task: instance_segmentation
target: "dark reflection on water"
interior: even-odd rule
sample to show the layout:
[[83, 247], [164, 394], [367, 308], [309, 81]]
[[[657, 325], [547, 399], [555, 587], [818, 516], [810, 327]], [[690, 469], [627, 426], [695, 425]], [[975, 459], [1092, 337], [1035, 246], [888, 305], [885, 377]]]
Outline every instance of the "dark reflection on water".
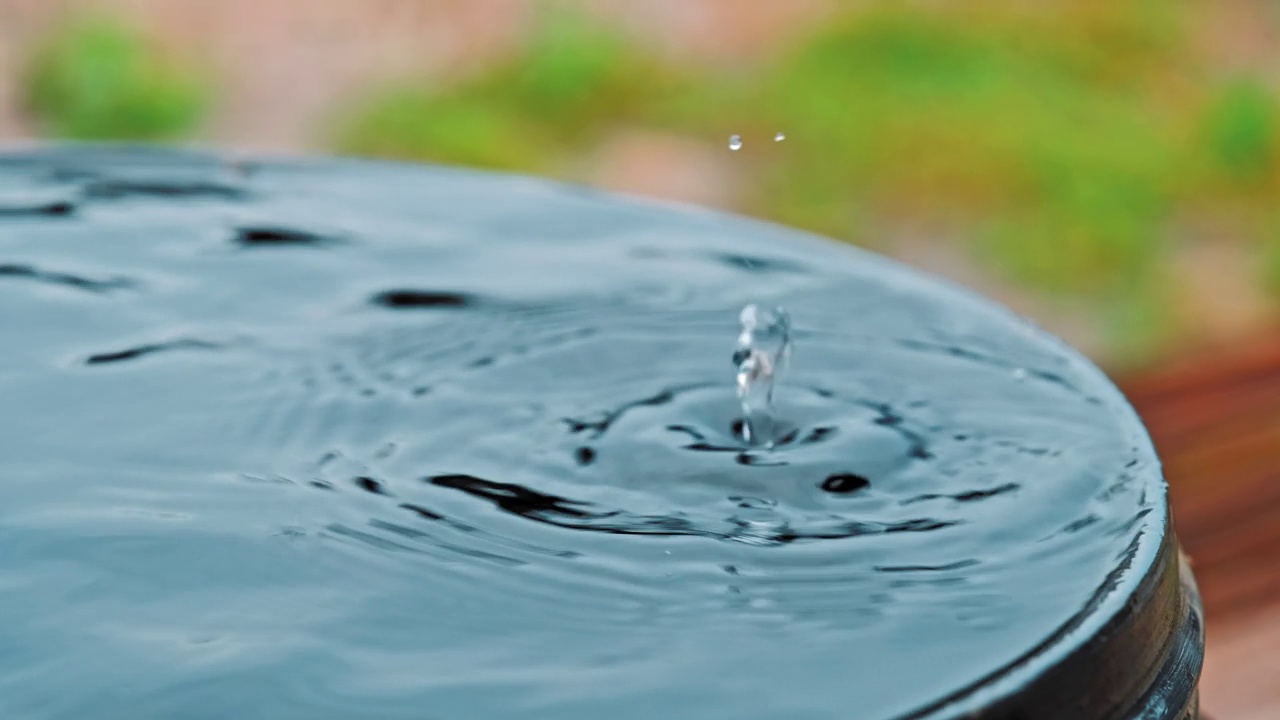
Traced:
[[45, 217], [61, 217], [71, 215], [75, 210], [75, 205], [69, 201], [61, 200], [55, 200], [30, 204], [23, 204], [11, 205], [0, 200], [0, 218], [7, 218], [30, 217], [34, 218]]
[[[637, 205], [527, 179], [349, 162], [232, 166], [214, 159], [157, 152], [86, 149], [0, 157], [0, 484], [0, 716], [20, 718], [457, 718], [890, 719], [965, 693], [1035, 649], [1068, 648], [1116, 612], [1163, 531], [1163, 489], [1152, 451], [1126, 404], [1093, 368], [1019, 320], [876, 259], [759, 224]], [[783, 304], [796, 320], [796, 362], [779, 389], [775, 448], [744, 445], [728, 357], [744, 302]], [[227, 238], [253, 252], [225, 252]]]
[[474, 300], [462, 294], [438, 291], [416, 290], [390, 290], [377, 293], [372, 300], [373, 304], [392, 309], [451, 308], [460, 308], [474, 304]]
[[0, 279], [23, 279], [97, 293], [102, 293], [134, 287], [134, 282], [121, 278], [110, 278], [96, 279], [68, 273], [43, 269], [25, 264], [7, 264], [0, 264]]
[[88, 356], [85, 360], [85, 365], [97, 365], [134, 360], [158, 353], [185, 349], [204, 350], [219, 349], [219, 344], [206, 341], [191, 339], [181, 339], [170, 341], [139, 345], [120, 350], [97, 353]]
[[844, 494], [857, 492], [870, 487], [870, 481], [858, 475], [850, 473], [836, 473], [827, 477], [822, 483], [821, 488], [829, 493]]
[[238, 244], [247, 247], [254, 247], [322, 245], [336, 243], [337, 239], [309, 231], [282, 227], [273, 227], [258, 226], [240, 228], [236, 231], [235, 240]]

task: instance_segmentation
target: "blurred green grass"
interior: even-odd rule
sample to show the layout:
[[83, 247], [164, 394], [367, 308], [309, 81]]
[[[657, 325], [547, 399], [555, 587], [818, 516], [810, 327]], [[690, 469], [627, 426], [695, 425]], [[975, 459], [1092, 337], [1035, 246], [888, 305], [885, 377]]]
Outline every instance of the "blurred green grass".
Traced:
[[616, 123], [644, 119], [670, 93], [689, 85], [689, 77], [648, 52], [614, 28], [568, 11], [541, 15], [525, 47], [461, 84], [442, 87], [425, 80], [402, 81], [372, 92], [336, 121], [334, 145], [341, 151], [367, 155], [453, 163], [497, 169], [555, 172], [559, 161], [589, 146]]
[[50, 135], [78, 139], [158, 140], [178, 137], [194, 130], [212, 103], [212, 85], [183, 60], [164, 53], [139, 30], [102, 13], [71, 17], [54, 27], [36, 49], [26, 69], [22, 86], [25, 103], [38, 124]]

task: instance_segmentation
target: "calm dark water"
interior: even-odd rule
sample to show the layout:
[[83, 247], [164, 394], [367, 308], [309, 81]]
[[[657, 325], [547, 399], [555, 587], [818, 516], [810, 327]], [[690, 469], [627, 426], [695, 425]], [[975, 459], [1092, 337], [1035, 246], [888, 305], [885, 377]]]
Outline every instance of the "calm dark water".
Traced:
[[[928, 713], [943, 699], [980, 703], [994, 674], [1026, 677], [1078, 643], [1118, 609], [1165, 533], [1164, 487], [1148, 440], [1128, 406], [1097, 371], [1054, 340], [1005, 312], [868, 255], [769, 226], [700, 212], [638, 204], [534, 180], [405, 166], [333, 162], [233, 165], [200, 156], [81, 148], [3, 156], [0, 173], [0, 716], [18, 718], [291, 718], [880, 720]], [[750, 301], [784, 304], [795, 320], [795, 359], [776, 396], [791, 429], [773, 452], [736, 441], [732, 355], [739, 307]]]

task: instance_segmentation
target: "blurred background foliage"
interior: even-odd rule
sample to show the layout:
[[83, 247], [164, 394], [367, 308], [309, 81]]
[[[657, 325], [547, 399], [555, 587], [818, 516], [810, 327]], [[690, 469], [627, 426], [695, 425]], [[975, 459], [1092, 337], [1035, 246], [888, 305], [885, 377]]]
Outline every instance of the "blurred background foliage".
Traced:
[[212, 92], [207, 80], [179, 58], [167, 55], [136, 28], [105, 14], [96, 13], [70, 19], [45, 37], [32, 54], [22, 83], [25, 103], [42, 128], [52, 135], [80, 139], [157, 140], [189, 133], [209, 108]]
[[542, 14], [522, 47], [477, 75], [457, 85], [443, 87], [428, 79], [405, 80], [371, 94], [348, 111], [336, 133], [335, 146], [344, 152], [525, 171], [555, 172], [558, 161], [595, 143], [614, 124], [651, 117], [655, 108], [668, 102], [667, 93], [691, 83], [687, 73], [656, 57], [615, 28], [568, 10]]
[[[1252, 287], [1280, 298], [1280, 111], [1273, 77], [1250, 64], [1219, 62], [1206, 38], [1208, 4], [1173, 0], [1086, 0], [1040, 3], [1009, 0], [945, 3], [875, 0], [839, 7], [753, 56], [730, 62], [695, 62], [604, 13], [581, 12], [585, 4], [543, 3], [502, 51], [459, 70], [391, 73], [363, 84], [324, 112], [310, 145], [337, 152], [531, 172], [591, 183], [590, 160], [621, 130], [682, 139], [718, 151], [735, 187], [727, 207], [893, 253], [925, 243], [937, 266], [972, 265], [978, 273], [949, 272], [964, 281], [1008, 288], [995, 294], [1037, 314], [1088, 317], [1088, 330], [1055, 327], [1113, 366], [1143, 362], [1175, 349], [1218, 318], [1202, 311], [1218, 288]], [[147, 139], [193, 136], [218, 103], [213, 83], [193, 53], [176, 53], [136, 28], [101, 13], [66, 16], [29, 52], [20, 92], [39, 132], [65, 137]], [[1210, 264], [1188, 248], [1228, 248], [1236, 261], [1198, 297], [1188, 287], [1185, 267]], [[730, 133], [742, 134], [745, 148], [730, 154], [725, 144]], [[1248, 311], [1271, 318], [1271, 306]]]

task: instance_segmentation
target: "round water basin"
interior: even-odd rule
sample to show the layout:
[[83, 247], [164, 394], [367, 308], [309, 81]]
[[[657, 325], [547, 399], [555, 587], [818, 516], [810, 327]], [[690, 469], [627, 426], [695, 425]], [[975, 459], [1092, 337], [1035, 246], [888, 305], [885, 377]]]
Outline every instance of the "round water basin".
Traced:
[[[1159, 462], [1138, 417], [1104, 375], [1062, 343], [994, 304], [865, 252], [782, 228], [704, 211], [648, 204], [534, 179], [419, 166], [331, 160], [248, 162], [161, 150], [76, 146], [0, 156], [0, 549], [0, 716], [30, 718], [272, 718], [891, 720], [950, 718], [1148, 720], [1191, 719], [1203, 647], [1198, 601], [1174, 539]], [[773, 446], [743, 442], [732, 364], [739, 309], [755, 301], [788, 309], [795, 353], [776, 390]]]

